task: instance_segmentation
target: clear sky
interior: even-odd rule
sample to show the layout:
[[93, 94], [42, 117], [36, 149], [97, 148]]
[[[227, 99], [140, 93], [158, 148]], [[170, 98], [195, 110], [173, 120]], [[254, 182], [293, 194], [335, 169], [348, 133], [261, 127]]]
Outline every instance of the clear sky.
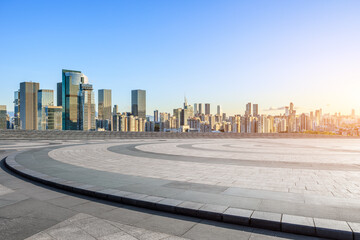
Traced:
[[198, 102], [210, 102], [215, 113], [217, 104], [222, 105], [222, 110], [230, 114], [243, 113], [247, 102], [259, 103], [260, 113], [274, 113], [265, 109], [282, 107], [292, 101], [300, 112], [313, 110], [322, 107], [324, 113], [339, 111], [349, 115], [352, 108], [360, 113], [360, 1], [303, 0], [225, 1], [198, 0], [132, 1], [35, 1], [5, 1], [0, 1], [0, 104], [8, 105], [8, 110], [13, 110], [13, 93], [22, 81], [40, 82], [40, 88], [56, 90], [56, 83], [61, 81], [61, 68], [79, 70], [86, 74], [94, 87], [97, 100], [97, 89], [106, 88], [112, 89], [112, 102], [119, 105], [120, 111], [130, 111], [130, 90], [139, 88], [147, 90], [147, 114], [151, 114], [154, 109], [170, 112], [174, 108], [181, 107], [185, 93], [191, 104]]

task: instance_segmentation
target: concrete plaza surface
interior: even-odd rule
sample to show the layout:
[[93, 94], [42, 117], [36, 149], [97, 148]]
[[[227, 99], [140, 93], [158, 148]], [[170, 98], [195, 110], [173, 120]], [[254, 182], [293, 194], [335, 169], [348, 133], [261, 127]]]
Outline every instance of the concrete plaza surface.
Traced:
[[[209, 212], [214, 220], [222, 219], [241, 214], [249, 219], [246, 225], [290, 232], [342, 239], [357, 239], [359, 230], [360, 214], [360, 139], [336, 138], [250, 138], [228, 139], [145, 139], [83, 140], [72, 141], [54, 140], [44, 140], [17, 142], [8, 141], [0, 145], [0, 151], [24, 150], [9, 154], [14, 163], [22, 168], [66, 182], [74, 182], [100, 192], [120, 191], [143, 201], [147, 200], [158, 203], [172, 202], [181, 214], [189, 215], [189, 209], [194, 210], [199, 218], [209, 218]], [[79, 221], [83, 218], [95, 221], [103, 221], [84, 212], [84, 215], [74, 215], [74, 221]], [[174, 234], [174, 236], [187, 237], [183, 235]], [[295, 226], [302, 229], [290, 229]]]

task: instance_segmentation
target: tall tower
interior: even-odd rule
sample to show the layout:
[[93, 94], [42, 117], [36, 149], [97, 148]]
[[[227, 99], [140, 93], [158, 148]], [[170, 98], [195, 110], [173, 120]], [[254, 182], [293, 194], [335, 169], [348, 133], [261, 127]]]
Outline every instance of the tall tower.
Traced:
[[205, 103], [205, 115], [210, 115], [210, 103]]
[[194, 114], [197, 115], [198, 113], [198, 104], [196, 103], [194, 103]]
[[119, 112], [118, 107], [118, 105], [114, 105], [113, 110], [113, 115], [115, 115]]
[[203, 114], [203, 105], [204, 104], [200, 103], [198, 105], [198, 113], [199, 115]]
[[62, 106], [62, 82], [58, 82], [57, 85], [57, 106]]
[[251, 115], [251, 102], [250, 102], [246, 104], [246, 108], [245, 115]]
[[154, 113], [154, 122], [158, 122], [159, 120], [159, 114], [158, 110], [155, 110]]
[[137, 89], [139, 90], [132, 90], [131, 101], [132, 111], [132, 115], [137, 116], [141, 118], [146, 119], [146, 92], [145, 90], [141, 90]]
[[20, 83], [20, 121], [21, 129], [32, 130], [36, 130], [38, 129], [37, 120], [38, 115], [37, 110], [37, 104], [38, 98], [37, 96], [39, 88], [39, 83], [31, 82], [24, 82]]
[[258, 116], [259, 115], [258, 108], [258, 104], [253, 104], [253, 116]]
[[294, 111], [294, 105], [291, 101], [290, 103], [290, 109], [289, 114], [292, 115], [293, 115]]
[[91, 84], [80, 84], [79, 107], [79, 113], [78, 130], [88, 131], [92, 130], [92, 131], [96, 129], [95, 118], [95, 96], [94, 98], [93, 88]]
[[62, 119], [63, 130], [78, 130], [80, 125], [80, 114], [79, 109], [80, 104], [79, 100], [80, 90], [80, 84], [87, 84], [88, 80], [86, 76], [79, 71], [72, 70], [68, 70], [62, 69], [62, 107], [63, 115], [62, 113], [63, 121]]
[[217, 105], [217, 115], [221, 115], [221, 106], [219, 105]]
[[50, 106], [54, 106], [54, 90], [42, 89], [38, 91], [38, 129], [41, 130], [47, 130], [48, 128], [48, 111], [47, 107]]
[[14, 92], [14, 102], [13, 100], [14, 106], [14, 129], [19, 129], [20, 127], [20, 90]]
[[111, 130], [111, 115], [112, 117], [111, 110], [111, 105], [112, 107], [111, 98], [111, 90], [109, 89], [99, 89], [98, 92], [98, 118], [100, 121], [100, 127], [105, 129], [106, 130]]

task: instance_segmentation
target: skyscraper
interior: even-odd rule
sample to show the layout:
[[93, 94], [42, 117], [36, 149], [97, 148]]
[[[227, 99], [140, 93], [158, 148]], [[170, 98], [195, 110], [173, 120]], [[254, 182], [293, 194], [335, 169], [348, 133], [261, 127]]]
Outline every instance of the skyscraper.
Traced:
[[119, 112], [118, 107], [118, 105], [114, 105], [113, 110], [113, 115], [115, 115]]
[[188, 125], [188, 119], [191, 117], [193, 117], [194, 113], [193, 107], [187, 103], [187, 99], [185, 98], [184, 104], [184, 108], [181, 110], [180, 117], [180, 126]]
[[145, 90], [141, 90], [137, 89], [139, 90], [132, 90], [131, 102], [132, 110], [132, 115], [137, 116], [141, 118], [146, 119], [146, 92]]
[[205, 115], [210, 115], [210, 103], [205, 103]]
[[111, 90], [109, 89], [102, 89], [98, 90], [98, 117], [100, 124], [100, 128], [104, 128], [106, 130], [111, 130], [111, 115], [112, 117], [111, 110], [111, 105], [112, 107], [111, 98]]
[[0, 129], [6, 129], [7, 127], [7, 114], [6, 105], [0, 105]]
[[154, 113], [154, 122], [158, 122], [159, 120], [159, 114], [158, 110], [155, 110]]
[[294, 105], [291, 101], [290, 103], [290, 109], [289, 114], [292, 115], [293, 115], [294, 109]]
[[38, 91], [38, 120], [37, 118], [38, 124], [38, 130], [46, 130], [48, 129], [47, 124], [48, 126], [48, 118], [47, 107], [50, 106], [54, 106], [54, 94], [53, 90], [42, 89]]
[[258, 104], [253, 104], [253, 116], [258, 116], [259, 115], [258, 110]]
[[14, 92], [14, 102], [13, 100], [14, 106], [14, 116], [13, 121], [14, 125], [14, 129], [19, 129], [20, 127], [20, 90]]
[[198, 104], [196, 103], [194, 103], [194, 114], [197, 115], [198, 113]]
[[80, 122], [79, 104], [80, 105], [79, 99], [80, 93], [80, 84], [87, 84], [88, 80], [86, 76], [79, 71], [68, 70], [62, 69], [62, 97], [63, 115], [62, 113], [63, 121], [62, 119], [63, 130], [79, 130]]
[[58, 82], [57, 85], [57, 106], [62, 106], [62, 82]]
[[204, 104], [200, 103], [198, 105], [198, 113], [199, 115], [203, 114], [203, 105]]
[[217, 115], [221, 115], [221, 106], [219, 105], [217, 105]]
[[38, 125], [37, 124], [37, 119], [38, 115], [37, 110], [37, 104], [38, 98], [37, 96], [39, 88], [39, 83], [31, 82], [23, 82], [21, 83], [20, 84], [20, 123], [21, 129], [32, 130], [37, 130]]
[[246, 108], [245, 115], [251, 115], [251, 103], [250, 102], [246, 104]]
[[79, 114], [79, 121], [78, 130], [88, 131], [97, 129], [96, 128], [95, 119], [95, 99], [92, 85], [83, 83], [84, 84], [80, 84]]

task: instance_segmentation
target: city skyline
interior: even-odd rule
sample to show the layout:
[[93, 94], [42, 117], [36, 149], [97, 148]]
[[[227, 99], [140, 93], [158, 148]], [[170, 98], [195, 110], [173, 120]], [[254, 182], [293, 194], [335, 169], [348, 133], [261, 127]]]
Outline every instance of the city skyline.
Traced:
[[[170, 112], [174, 106], [181, 105], [184, 92], [190, 101], [222, 105], [222, 111], [232, 114], [243, 113], [245, 102], [256, 102], [260, 105], [259, 112], [266, 110], [271, 114], [292, 100], [306, 112], [321, 108], [324, 112], [350, 114], [352, 109], [360, 111], [360, 98], [357, 93], [360, 86], [360, 72], [358, 68], [360, 52], [358, 45], [360, 35], [355, 30], [360, 22], [357, 9], [360, 3], [356, 1], [337, 2], [328, 0], [325, 5], [320, 1], [297, 2], [259, 1], [249, 3], [234, 1], [218, 2], [214, 1], [174, 3], [163, 2], [135, 4], [111, 2], [105, 5], [81, 2], [72, 3], [73, 10], [82, 13], [69, 19], [62, 18], [67, 4], [45, 3], [41, 5], [21, 1], [17, 2], [4, 2], [0, 4], [0, 20], [3, 31], [7, 33], [0, 41], [0, 48], [3, 57], [0, 61], [1, 78], [0, 103], [11, 109], [13, 92], [19, 82], [29, 81], [40, 82], [44, 89], [56, 89], [56, 83], [60, 81], [58, 73], [59, 69], [80, 69], [88, 75], [95, 91], [99, 89], [113, 89], [113, 102], [118, 104], [120, 110], [131, 109], [129, 101], [131, 89], [146, 89], [148, 93], [148, 116], [155, 108], [162, 112]], [[77, 29], [80, 38], [63, 38], [63, 31], [69, 27]]]

